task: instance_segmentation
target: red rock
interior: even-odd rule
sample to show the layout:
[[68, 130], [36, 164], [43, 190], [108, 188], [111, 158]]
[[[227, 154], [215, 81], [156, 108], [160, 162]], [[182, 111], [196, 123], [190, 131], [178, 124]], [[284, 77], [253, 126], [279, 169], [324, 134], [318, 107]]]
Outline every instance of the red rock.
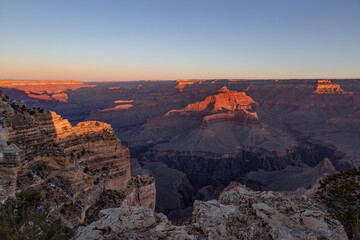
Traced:
[[[97, 85], [84, 85], [82, 81], [64, 80], [55, 81], [49, 80], [0, 80], [0, 88], [14, 88], [24, 92], [31, 98], [34, 98], [44, 100], [50, 100], [55, 99], [64, 102], [67, 100], [67, 95], [65, 96], [63, 92], [67, 90], [74, 90], [85, 87], [94, 87]], [[53, 98], [50, 97], [51, 94]]]
[[218, 94], [206, 97], [203, 101], [194, 103], [189, 105], [183, 109], [179, 110], [173, 110], [168, 112], [167, 115], [177, 112], [177, 113], [182, 112], [205, 111], [216, 112], [224, 110], [230, 111], [245, 110], [250, 110], [256, 103], [251, 97], [247, 96], [245, 92], [231, 91], [225, 86], [220, 89]]
[[342, 89], [341, 90], [340, 84], [336, 83], [332, 83], [331, 80], [318, 80], [318, 84], [317, 88], [314, 92], [318, 94], [354, 94], [351, 92], [347, 92]]
[[184, 88], [188, 85], [191, 85], [195, 83], [201, 83], [206, 81], [204, 80], [177, 80], [177, 82], [176, 80], [177, 84], [176, 88], [179, 89], [180, 92], [182, 92]]

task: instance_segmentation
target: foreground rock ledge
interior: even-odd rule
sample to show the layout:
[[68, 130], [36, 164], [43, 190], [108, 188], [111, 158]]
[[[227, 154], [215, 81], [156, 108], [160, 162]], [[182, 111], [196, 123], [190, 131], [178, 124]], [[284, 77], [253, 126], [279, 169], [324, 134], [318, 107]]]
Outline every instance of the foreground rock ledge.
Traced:
[[98, 239], [208, 239], [277, 239], [328, 239], [341, 240], [348, 239], [344, 230], [339, 222], [331, 218], [317, 205], [307, 198], [292, 196], [286, 196], [276, 192], [258, 192], [250, 191], [240, 186], [233, 186], [221, 194], [218, 201], [214, 200], [206, 202], [195, 201], [192, 223], [184, 226], [173, 226], [162, 213], [158, 214], [147, 208], [123, 206], [119, 208], [106, 209], [102, 211], [103, 217], [98, 221], [92, 223], [86, 227], [78, 229], [75, 239], [85, 240]]

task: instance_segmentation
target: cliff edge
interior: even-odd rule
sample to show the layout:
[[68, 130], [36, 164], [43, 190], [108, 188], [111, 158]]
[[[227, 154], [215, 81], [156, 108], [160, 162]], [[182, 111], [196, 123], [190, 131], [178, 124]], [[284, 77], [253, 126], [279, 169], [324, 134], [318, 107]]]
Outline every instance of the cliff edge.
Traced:
[[338, 221], [331, 218], [316, 204], [309, 199], [303, 197], [287, 196], [274, 192], [260, 192], [248, 190], [239, 184], [234, 183], [220, 195], [219, 199], [206, 202], [195, 201], [192, 221], [189, 225], [178, 226], [172, 225], [162, 213], [158, 214], [148, 209], [137, 207], [125, 207], [102, 210], [103, 217], [98, 221], [92, 223], [86, 227], [78, 229], [75, 239], [83, 240], [102, 239], [215, 239], [223, 240], [230, 239], [246, 239], [250, 240], [261, 239], [334, 239], [341, 240], [348, 239], [343, 227]]

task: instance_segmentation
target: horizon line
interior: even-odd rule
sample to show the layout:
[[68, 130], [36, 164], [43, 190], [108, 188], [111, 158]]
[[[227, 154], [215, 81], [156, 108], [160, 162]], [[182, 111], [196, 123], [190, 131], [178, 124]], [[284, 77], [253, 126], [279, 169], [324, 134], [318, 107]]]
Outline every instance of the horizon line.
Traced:
[[248, 81], [255, 80], [253, 81], [260, 80], [321, 80], [325, 79], [330, 80], [360, 80], [360, 77], [342, 78], [333, 78], [326, 77], [322, 78], [200, 78], [178, 79], [154, 79], [150, 80], [146, 79], [132, 80], [121, 80], [101, 81], [87, 80], [65, 79], [40, 79], [42, 80], [36, 79], [0, 79], [0, 81], [71, 81], [92, 82], [137, 82], [146, 81], [150, 82], [151, 81], [155, 82], [166, 81], [192, 81], [199, 80], [203, 81], [212, 80], [231, 80]]

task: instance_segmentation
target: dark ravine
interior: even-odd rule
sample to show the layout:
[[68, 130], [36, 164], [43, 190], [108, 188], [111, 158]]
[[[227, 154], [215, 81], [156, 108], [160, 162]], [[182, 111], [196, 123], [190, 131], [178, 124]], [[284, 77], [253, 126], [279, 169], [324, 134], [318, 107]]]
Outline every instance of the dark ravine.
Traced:
[[[204, 200], [208, 200], [216, 198], [221, 191], [232, 181], [243, 182], [245, 185], [244, 178], [245, 174], [252, 171], [256, 171], [260, 169], [267, 171], [275, 171], [284, 169], [288, 166], [309, 167], [314, 167], [326, 158], [330, 160], [337, 169], [351, 167], [348, 164], [341, 161], [343, 154], [337, 151], [334, 147], [325, 145], [320, 142], [314, 142], [304, 141], [301, 145], [293, 149], [287, 151], [282, 155], [276, 152], [270, 152], [263, 149], [250, 148], [236, 153], [227, 153], [223, 154], [219, 153], [190, 152], [170, 151], [162, 151], [151, 149], [143, 153], [138, 153], [140, 163], [147, 165], [148, 162], [161, 162], [171, 169], [175, 169], [186, 174], [186, 176], [192, 188], [177, 188], [178, 193], [182, 196], [181, 204], [179, 204], [179, 210], [191, 207], [194, 201], [199, 199]], [[169, 214], [169, 210], [166, 210], [166, 206], [161, 206], [163, 196], [157, 196], [158, 201], [157, 210], [164, 213]], [[206, 197], [201, 193], [207, 189]], [[248, 182], [251, 187], [256, 186]], [[307, 188], [312, 186], [303, 186]], [[192, 199], [190, 201], [184, 199]], [[170, 215], [174, 216], [174, 212]]]

